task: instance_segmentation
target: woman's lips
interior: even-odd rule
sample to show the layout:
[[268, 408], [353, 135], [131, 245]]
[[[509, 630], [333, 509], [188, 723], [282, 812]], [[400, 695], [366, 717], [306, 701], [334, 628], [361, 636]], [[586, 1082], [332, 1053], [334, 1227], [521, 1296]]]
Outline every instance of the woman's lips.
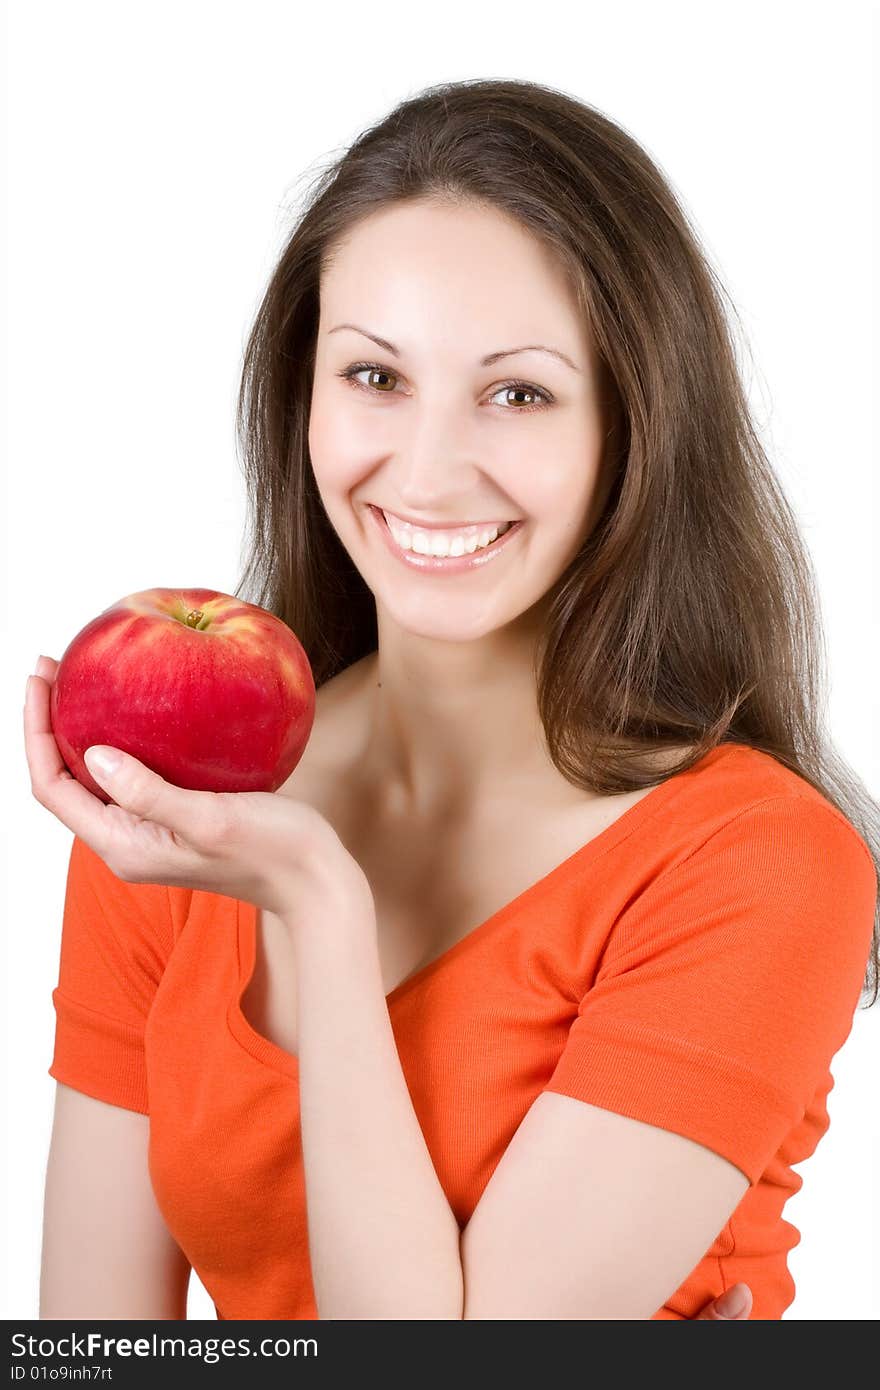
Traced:
[[388, 526], [381, 509], [369, 503], [368, 508], [388, 550], [400, 560], [411, 568], [434, 574], [456, 574], [482, 568], [498, 558], [507, 545], [520, 531], [524, 525], [524, 520], [516, 521], [489, 545], [470, 554], [445, 557], [421, 554], [403, 549], [396, 542]]
[[434, 531], [443, 531], [484, 530], [513, 524], [509, 518], [505, 518], [493, 520], [471, 521], [422, 522], [395, 513], [388, 508], [378, 508], [386, 518], [390, 517], [405, 526], [415, 530]]

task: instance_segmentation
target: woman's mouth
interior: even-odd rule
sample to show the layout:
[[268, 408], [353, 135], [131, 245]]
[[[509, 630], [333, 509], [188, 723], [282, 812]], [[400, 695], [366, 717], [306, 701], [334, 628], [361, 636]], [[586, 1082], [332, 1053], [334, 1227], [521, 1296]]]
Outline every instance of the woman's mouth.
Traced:
[[497, 557], [524, 525], [523, 519], [440, 529], [420, 529], [369, 503], [368, 508], [388, 549], [410, 567], [434, 573], [457, 573], [481, 567]]

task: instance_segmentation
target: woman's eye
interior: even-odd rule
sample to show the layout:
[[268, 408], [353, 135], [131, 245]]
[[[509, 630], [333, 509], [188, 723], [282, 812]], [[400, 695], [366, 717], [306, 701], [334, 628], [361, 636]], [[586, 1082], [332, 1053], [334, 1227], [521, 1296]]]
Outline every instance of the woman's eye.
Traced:
[[550, 403], [551, 397], [542, 388], [519, 382], [511, 382], [496, 389], [495, 395], [503, 393], [514, 393], [518, 396], [531, 396], [531, 401], [526, 404], [517, 404], [511, 408], [519, 412], [539, 408], [539, 403]]
[[[523, 381], [512, 381], [495, 388], [490, 400], [504, 393], [514, 393], [521, 399], [515, 404], [503, 403], [501, 408], [520, 413], [540, 408], [544, 405], [552, 403], [552, 396], [542, 388]], [[396, 375], [378, 364], [368, 363], [356, 363], [338, 373], [340, 377], [351, 382], [354, 387], [378, 394], [393, 394], [393, 387], [389, 389], [387, 384], [364, 383], [357, 378], [365, 373], [384, 378], [385, 382], [396, 380]], [[524, 396], [530, 398], [525, 402], [521, 401]]]
[[[361, 386], [366, 384], [357, 381], [357, 377], [365, 372], [387, 378], [395, 375], [380, 367], [367, 364], [355, 364], [339, 374], [346, 380], [353, 380], [356, 385]], [[388, 393], [384, 387], [378, 387], [371, 383], [365, 388], [378, 390], [382, 393]]]

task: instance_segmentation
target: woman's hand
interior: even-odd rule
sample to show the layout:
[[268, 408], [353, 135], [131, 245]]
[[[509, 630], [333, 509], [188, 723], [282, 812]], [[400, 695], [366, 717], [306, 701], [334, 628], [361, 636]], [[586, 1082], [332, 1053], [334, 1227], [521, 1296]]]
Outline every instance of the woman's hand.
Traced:
[[[749, 1320], [753, 1303], [751, 1290], [747, 1284], [741, 1281], [723, 1295], [707, 1303], [694, 1320]], [[744, 1300], [742, 1307], [735, 1312], [725, 1311], [722, 1304], [722, 1299], [735, 1292], [742, 1291]]]
[[329, 912], [344, 919], [357, 912], [374, 918], [375, 909], [368, 879], [324, 817], [308, 804], [277, 793], [216, 793], [183, 789], [166, 781], [134, 757], [118, 749], [117, 769], [106, 775], [89, 759], [89, 772], [114, 800], [106, 805], [79, 783], [65, 766], [51, 728], [49, 712], [50, 688], [59, 663], [42, 656], [30, 681], [23, 714], [26, 752], [34, 797], [98, 854], [115, 875], [124, 881], [189, 887], [245, 900], [278, 916], [294, 929]]

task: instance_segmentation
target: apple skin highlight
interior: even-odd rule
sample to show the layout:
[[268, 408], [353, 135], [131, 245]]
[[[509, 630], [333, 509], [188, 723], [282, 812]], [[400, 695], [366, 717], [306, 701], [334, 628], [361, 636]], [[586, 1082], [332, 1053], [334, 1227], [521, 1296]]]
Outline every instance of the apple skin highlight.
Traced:
[[112, 799], [89, 774], [82, 755], [92, 744], [107, 744], [129, 753], [172, 784], [189, 789], [220, 792], [275, 791], [297, 766], [311, 733], [315, 710], [315, 686], [308, 657], [292, 629], [266, 609], [212, 589], [156, 588], [128, 595], [100, 613], [75, 636], [62, 655], [51, 690], [50, 721], [59, 750], [72, 776], [106, 804]]

